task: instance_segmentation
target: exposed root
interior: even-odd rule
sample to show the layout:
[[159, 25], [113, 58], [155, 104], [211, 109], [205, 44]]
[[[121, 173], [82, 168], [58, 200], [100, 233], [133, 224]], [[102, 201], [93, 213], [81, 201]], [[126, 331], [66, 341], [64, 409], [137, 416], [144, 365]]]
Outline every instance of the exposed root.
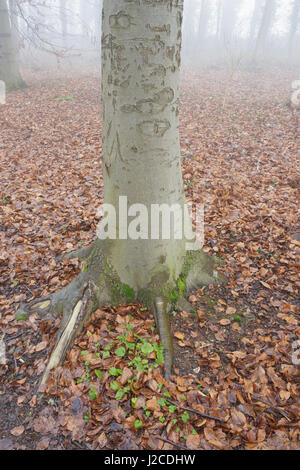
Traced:
[[52, 353], [41, 382], [40, 386], [47, 382], [51, 370], [59, 365], [64, 359], [67, 351], [76, 335], [80, 333], [85, 322], [92, 313], [101, 305], [112, 305], [112, 295], [108, 275], [103, 272], [105, 264], [105, 258], [101, 249], [95, 243], [84, 252], [86, 256], [89, 250], [88, 256], [87, 269], [82, 272], [67, 286], [61, 290], [55, 293], [37, 300], [34, 300], [27, 304], [22, 303], [15, 315], [28, 315], [36, 312], [43, 317], [49, 314], [61, 316], [61, 325], [58, 332], [56, 345]]
[[90, 281], [84, 285], [84, 288], [82, 298], [74, 303], [74, 307], [70, 316], [65, 325], [62, 325], [59, 331], [56, 345], [52, 353], [47, 366], [40, 383], [40, 386], [45, 384], [49, 377], [51, 370], [57, 367], [64, 359], [67, 351], [76, 335], [80, 333], [85, 322], [89, 316], [95, 309], [95, 305], [92, 299], [93, 295], [93, 288]]
[[173, 343], [171, 333], [169, 318], [169, 312], [170, 306], [167, 299], [159, 297], [154, 300], [154, 314], [157, 327], [158, 328], [161, 341], [164, 346], [165, 377], [169, 381], [172, 372], [173, 356]]
[[27, 303], [22, 303], [16, 313], [16, 316], [21, 315], [29, 315], [32, 313], [38, 313], [41, 317], [50, 314], [60, 315], [64, 317], [70, 313], [73, 307], [74, 298], [81, 298], [82, 296], [85, 283], [88, 279], [87, 273], [81, 273], [67, 286], [61, 290], [55, 293]]
[[[138, 296], [130, 286], [124, 285], [107, 261], [106, 251], [97, 239], [89, 246], [63, 256], [61, 258], [74, 258], [85, 259], [85, 264], [83, 270], [70, 284], [60, 291], [37, 300], [33, 300], [28, 304], [22, 304], [15, 315], [24, 314], [28, 315], [35, 312], [43, 316], [49, 314], [60, 315], [62, 319], [60, 328], [58, 332], [57, 341], [42, 379], [40, 385], [44, 385], [47, 381], [51, 370], [59, 365], [64, 359], [67, 351], [75, 337], [80, 333], [85, 322], [96, 309], [104, 305], [118, 305], [123, 302], [135, 300]], [[187, 253], [183, 271], [174, 290], [172, 284], [156, 282], [144, 291], [148, 294], [145, 302], [153, 312], [161, 341], [164, 346], [165, 376], [168, 381], [172, 373], [173, 355], [173, 345], [170, 324], [169, 312], [172, 308], [176, 307], [182, 310], [191, 311], [192, 307], [185, 298], [190, 291], [204, 285], [222, 283], [225, 279], [216, 269], [216, 261], [201, 251]]]
[[184, 311], [190, 313], [194, 310], [194, 308], [192, 304], [185, 299], [185, 297], [182, 297], [177, 301], [176, 306], [176, 311]]
[[95, 247], [95, 242], [93, 242], [93, 243], [89, 245], [78, 250], [77, 250], [67, 253], [61, 255], [56, 258], [57, 261], [60, 261], [64, 259], [76, 259], [76, 258], [82, 261], [86, 260], [90, 255]]
[[193, 252], [187, 252], [186, 258], [187, 272], [185, 273], [186, 291], [188, 293], [199, 288], [203, 286], [212, 284], [214, 285], [226, 283], [227, 280], [225, 276], [223, 275], [216, 269], [219, 263], [214, 257], [210, 256], [201, 250]]

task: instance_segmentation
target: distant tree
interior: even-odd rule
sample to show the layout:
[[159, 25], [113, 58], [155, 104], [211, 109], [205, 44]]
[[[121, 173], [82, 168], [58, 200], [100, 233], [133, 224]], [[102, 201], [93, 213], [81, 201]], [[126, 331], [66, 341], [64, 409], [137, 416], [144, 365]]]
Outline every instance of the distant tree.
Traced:
[[218, 0], [217, 7], [217, 21], [216, 36], [217, 40], [219, 40], [221, 35], [221, 31], [222, 13], [222, 0]]
[[190, 59], [194, 51], [196, 41], [195, 36], [195, 25], [196, 9], [197, 5], [195, 0], [190, 0], [187, 2], [185, 2], [184, 10], [183, 29], [183, 56]]
[[235, 27], [237, 22], [238, 12], [240, 5], [240, 0], [223, 0], [222, 5], [220, 24], [219, 34], [219, 38], [222, 44], [227, 46], [231, 44], [234, 33]]
[[255, 0], [255, 2], [250, 26], [249, 37], [250, 43], [253, 44], [253, 42], [257, 36], [257, 32], [259, 27], [259, 22], [262, 14], [263, 8], [263, 4], [262, 0]]
[[93, 14], [94, 22], [94, 33], [96, 48], [101, 42], [101, 20], [102, 14], [103, 0], [94, 0], [94, 10]]
[[264, 10], [260, 26], [258, 32], [253, 55], [253, 63], [257, 60], [259, 53], [265, 51], [266, 42], [273, 24], [275, 11], [276, 11], [276, 0], [265, 0]]
[[16, 41], [13, 35], [10, 18], [7, 0], [0, 0], [0, 80], [5, 81], [6, 89], [8, 91], [26, 86], [20, 74], [17, 54], [16, 45]]
[[210, 1], [208, 0], [202, 0], [201, 2], [200, 17], [199, 15], [198, 32], [197, 36], [198, 38], [198, 43], [201, 47], [205, 38], [207, 34], [208, 25], [210, 9], [209, 10], [210, 5]]
[[61, 32], [64, 46], [65, 45], [66, 45], [68, 30], [68, 17], [66, 9], [67, 4], [67, 0], [60, 0], [59, 6], [59, 10], [61, 27]]
[[290, 18], [289, 42], [288, 44], [289, 58], [291, 58], [293, 51], [294, 44], [297, 31], [298, 28], [300, 24], [300, 0], [294, 0]]

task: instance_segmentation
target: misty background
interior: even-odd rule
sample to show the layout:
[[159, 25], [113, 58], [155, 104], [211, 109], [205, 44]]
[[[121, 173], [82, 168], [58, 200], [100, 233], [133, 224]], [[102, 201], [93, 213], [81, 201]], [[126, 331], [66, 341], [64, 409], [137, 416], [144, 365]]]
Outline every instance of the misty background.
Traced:
[[[182, 62], [184, 66], [196, 68], [209, 68], [229, 66], [235, 68], [263, 68], [272, 66], [299, 67], [300, 63], [299, 47], [300, 43], [300, 0], [185, 0], [184, 14]], [[10, 21], [21, 66], [39, 70], [45, 67], [82, 69], [82, 65], [101, 68], [101, 20], [102, 0], [9, 0]]]

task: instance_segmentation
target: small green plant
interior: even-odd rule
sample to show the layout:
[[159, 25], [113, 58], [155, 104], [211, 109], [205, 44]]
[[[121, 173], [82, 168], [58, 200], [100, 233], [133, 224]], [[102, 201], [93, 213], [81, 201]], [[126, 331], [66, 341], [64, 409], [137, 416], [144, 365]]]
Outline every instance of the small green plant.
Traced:
[[91, 387], [89, 392], [89, 396], [92, 400], [96, 400], [98, 396], [98, 392], [97, 394], [95, 387]]
[[186, 292], [186, 278], [184, 275], [180, 275], [178, 279], [177, 278], [176, 288], [171, 290], [169, 293], [169, 300], [172, 305], [174, 305], [181, 297], [185, 296]]
[[238, 323], [240, 326], [242, 322], [242, 319], [241, 315], [235, 315], [233, 318], [234, 322]]
[[138, 420], [135, 421], [134, 426], [136, 430], [137, 428], [137, 430], [143, 427], [143, 425], [142, 421], [138, 419]]
[[193, 187], [193, 186], [195, 182], [195, 178], [194, 176], [189, 180], [185, 181], [184, 184], [188, 187]]
[[135, 408], [135, 406], [137, 399], [136, 397], [133, 397], [131, 400], [132, 407]]
[[122, 400], [126, 393], [130, 391], [130, 386], [127, 386], [123, 388], [118, 390], [115, 396], [116, 400]]
[[122, 370], [120, 369], [116, 369], [115, 367], [111, 367], [109, 371], [109, 374], [113, 376], [117, 377], [122, 374]]
[[135, 298], [135, 294], [134, 289], [133, 289], [128, 285], [124, 285], [121, 292], [122, 297], [124, 297], [128, 303], [132, 302]]
[[119, 357], [125, 357], [126, 355], [126, 351], [125, 347], [119, 347], [115, 352], [115, 354]]
[[56, 98], [56, 101], [70, 101], [75, 99], [75, 96], [74, 95], [70, 95], [68, 96], [64, 96]]
[[19, 321], [25, 321], [27, 320], [27, 316], [26, 314], [23, 314], [16, 316], [16, 320]]
[[188, 412], [186, 411], [185, 410], [181, 417], [182, 421], [185, 423], [187, 423], [190, 418], [190, 416]]
[[175, 405], [171, 404], [169, 406], [169, 411], [171, 414], [175, 413], [176, 410], [177, 412], [177, 407]]
[[97, 378], [101, 380], [103, 377], [103, 372], [97, 369], [94, 371], [96, 376], [97, 376]]
[[158, 402], [158, 403], [161, 407], [166, 406], [167, 402], [168, 401], [164, 398], [159, 398], [157, 402]]

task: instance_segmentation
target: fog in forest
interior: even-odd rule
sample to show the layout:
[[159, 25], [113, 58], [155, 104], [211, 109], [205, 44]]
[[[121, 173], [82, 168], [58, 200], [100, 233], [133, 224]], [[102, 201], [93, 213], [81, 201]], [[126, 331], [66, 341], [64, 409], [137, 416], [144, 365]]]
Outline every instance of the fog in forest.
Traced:
[[[257, 69], [275, 66], [288, 67], [298, 67], [300, 63], [299, 47], [300, 43], [300, 0], [185, 0], [184, 5], [182, 64], [187, 68], [206, 68], [223, 67]], [[12, 33], [19, 56], [21, 67], [31, 66], [35, 71], [46, 67], [72, 69], [82, 70], [82, 65], [101, 68], [101, 18], [102, 0], [8, 0], [9, 12]]]

